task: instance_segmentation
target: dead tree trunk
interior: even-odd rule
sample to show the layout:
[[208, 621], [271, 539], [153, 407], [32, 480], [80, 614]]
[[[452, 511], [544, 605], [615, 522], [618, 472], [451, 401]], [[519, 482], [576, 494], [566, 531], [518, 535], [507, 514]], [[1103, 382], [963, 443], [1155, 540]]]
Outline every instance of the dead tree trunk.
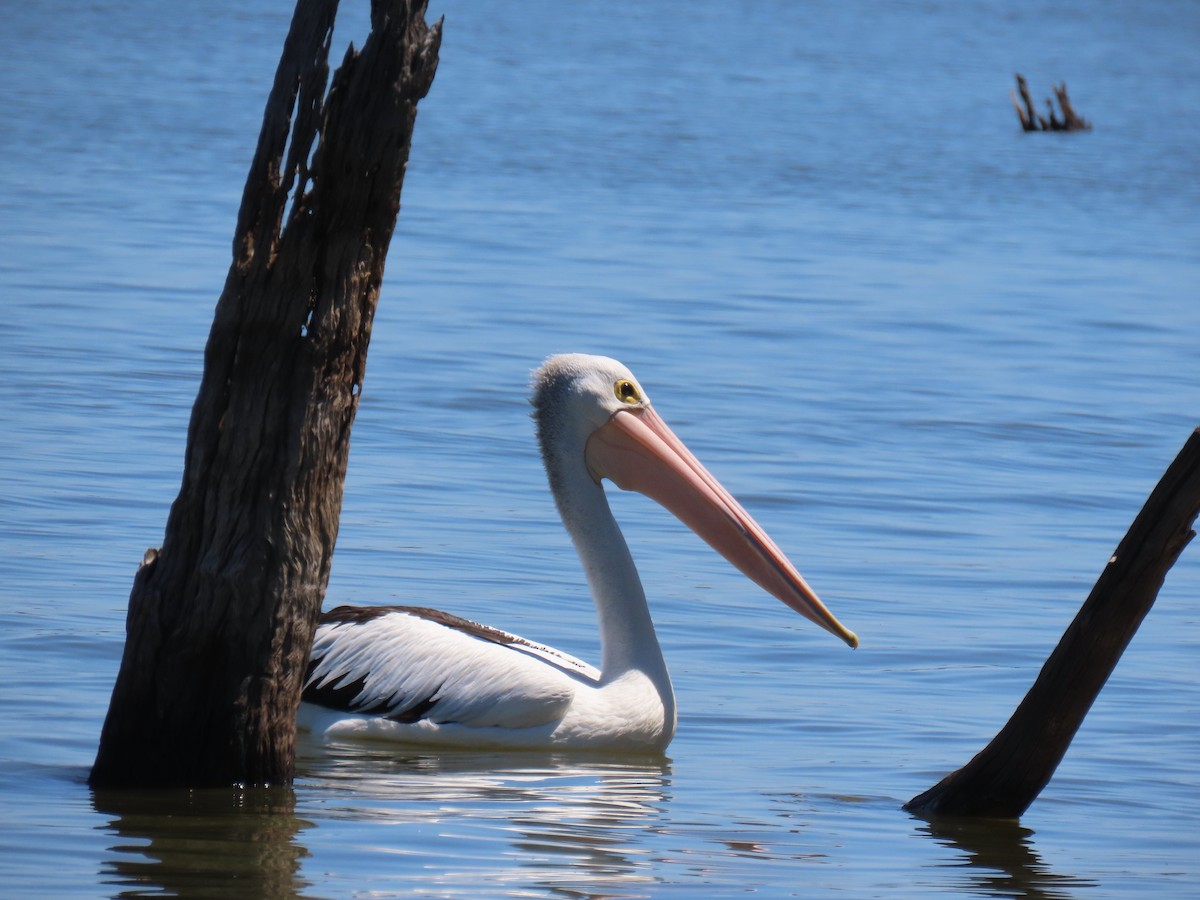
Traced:
[[295, 717], [306, 660], [328, 577], [338, 526], [351, 429], [363, 380], [369, 336], [399, 202], [417, 104], [433, 83], [441, 25], [426, 26], [422, 0], [373, 0], [370, 35], [359, 53], [350, 48], [325, 93], [337, 0], [298, 0], [268, 103], [238, 217], [231, 265], [206, 347], [203, 378], [190, 420], [182, 486], [169, 515], [162, 549], [149, 552], [135, 578], [128, 609], [126, 646], [89, 782], [94, 786], [212, 785], [290, 783], [294, 766]]
[[1019, 118], [1023, 130], [1027, 132], [1046, 131], [1073, 132], [1091, 130], [1091, 124], [1076, 113], [1070, 101], [1065, 82], [1060, 85], [1054, 85], [1053, 89], [1064, 117], [1060, 120], [1055, 113], [1053, 103], [1047, 98], [1045, 102], [1048, 110], [1048, 119], [1037, 114], [1027, 83], [1023, 76], [1018, 73], [1015, 75], [1021, 100], [1018, 103], [1017, 95], [1010, 91], [1010, 96]]
[[1061, 130], [1072, 131], [1090, 130], [1092, 125], [1076, 113], [1070, 100], [1065, 82], [1057, 86], [1052, 86], [1060, 107], [1063, 113], [1063, 119], [1061, 125]]
[[1018, 103], [1016, 96], [1010, 92], [1013, 104], [1019, 117], [1023, 130], [1027, 131], [1049, 130], [1045, 121], [1036, 113], [1031, 95], [1026, 81], [1023, 76], [1018, 73], [1016, 79], [1022, 103]]
[[924, 815], [957, 815], [1016, 818], [1026, 810], [1050, 779], [1091, 706], [1154, 601], [1169, 569], [1194, 535], [1191, 527], [1200, 510], [1200, 432], [1197, 428], [1163, 476], [1105, 568], [1085, 603], [1048, 659], [1036, 681], [1007, 724], [973, 760], [906, 804], [905, 809]]

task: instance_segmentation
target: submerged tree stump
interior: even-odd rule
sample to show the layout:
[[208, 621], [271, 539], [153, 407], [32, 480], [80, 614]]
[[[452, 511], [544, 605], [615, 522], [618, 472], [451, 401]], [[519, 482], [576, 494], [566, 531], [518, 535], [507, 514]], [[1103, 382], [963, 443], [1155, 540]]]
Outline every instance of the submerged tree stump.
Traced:
[[421, 0], [373, 0], [370, 32], [360, 52], [351, 47], [325, 92], [337, 0], [298, 0], [269, 99], [239, 212], [230, 267], [205, 351], [203, 378], [190, 420], [182, 485], [169, 516], [161, 549], [148, 552], [131, 588], [124, 653], [89, 781], [94, 787], [290, 784], [294, 764], [295, 718], [305, 665], [328, 578], [338, 526], [350, 435], [363, 379], [370, 331], [396, 217], [418, 102], [430, 88], [438, 60], [440, 22], [427, 27]]
[[1052, 86], [1062, 112], [1061, 120], [1055, 113], [1053, 103], [1047, 98], [1045, 102], [1048, 116], [1044, 117], [1035, 112], [1034, 104], [1026, 80], [1019, 73], [1015, 75], [1021, 99], [1019, 103], [1016, 94], [1009, 92], [1024, 131], [1047, 131], [1070, 132], [1090, 130], [1092, 125], [1075, 112], [1069, 98], [1065, 82], [1057, 86]]
[[1007, 724], [982, 751], [963, 767], [904, 805], [907, 810], [925, 815], [956, 815], [1017, 818], [1026, 810], [1050, 779], [1086, 715], [1157, 596], [1168, 571], [1193, 536], [1192, 525], [1200, 511], [1200, 432], [1197, 428], [1163, 476], [1108, 563], [1083, 606], [1048, 659], [1036, 681]]

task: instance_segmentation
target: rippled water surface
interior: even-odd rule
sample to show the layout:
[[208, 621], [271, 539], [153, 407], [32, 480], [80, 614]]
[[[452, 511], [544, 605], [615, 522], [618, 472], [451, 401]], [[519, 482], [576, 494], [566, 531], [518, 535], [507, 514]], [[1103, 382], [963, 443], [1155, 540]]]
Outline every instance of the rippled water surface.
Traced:
[[[421, 110], [357, 425], [329, 603], [411, 602], [441, 607], [598, 660], [592, 606], [544, 482], [525, 405], [527, 372], [552, 351], [605, 352], [632, 366], [673, 428], [765, 526], [864, 645], [853, 653], [753, 588], [657, 506], [634, 495], [613, 498], [647, 588], [680, 703], [679, 733], [665, 758], [430, 753], [304, 743], [295, 791], [94, 794], [84, 785], [121, 652], [126, 598], [144, 548], [157, 545], [179, 480], [187, 420], [260, 116], [291, 10], [286, 3], [162, 5], [137, 0], [116, 6], [48, 2], [14, 5], [0, 34], [0, 80], [8, 104], [0, 170], [0, 485], [0, 882], [4, 896], [340, 896], [529, 897], [790, 896], [1191, 897], [1200, 892], [1200, 555], [1186, 550], [1050, 785], [1019, 823], [937, 826], [903, 813], [900, 804], [970, 758], [1007, 719], [1160, 474], [1200, 420], [1200, 9], [1192, 2], [940, 3], [447, 3], [441, 69]], [[1064, 78], [1092, 133], [1023, 136], [1006, 94], [1017, 70], [1040, 98]], [[362, 38], [364, 9], [347, 8], [335, 42]]]

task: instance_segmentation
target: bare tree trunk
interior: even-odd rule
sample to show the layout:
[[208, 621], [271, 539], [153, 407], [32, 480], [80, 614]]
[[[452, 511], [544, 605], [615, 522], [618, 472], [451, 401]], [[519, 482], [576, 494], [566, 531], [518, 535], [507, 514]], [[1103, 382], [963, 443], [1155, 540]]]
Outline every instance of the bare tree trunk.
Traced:
[[1017, 94], [1010, 90], [1010, 96], [1019, 118], [1022, 127], [1025, 132], [1047, 131], [1060, 132], [1071, 132], [1091, 130], [1091, 124], [1076, 113], [1071, 103], [1065, 82], [1052, 87], [1063, 113], [1061, 121], [1055, 113], [1053, 103], [1047, 98], [1045, 102], [1049, 115], [1048, 119], [1037, 114], [1027, 82], [1018, 72], [1015, 76], [1021, 100], [1018, 102]]
[[441, 23], [427, 27], [422, 0], [373, 0], [370, 33], [360, 53], [349, 49], [326, 94], [329, 53], [338, 0], [298, 0], [246, 184], [233, 243], [233, 259], [207, 343], [203, 378], [192, 414], [181, 490], [172, 507], [161, 550], [149, 551], [135, 578], [129, 604], [125, 650], [89, 782], [95, 786], [290, 784], [294, 767], [295, 717], [306, 660], [327, 582], [338, 525], [350, 435], [363, 379], [370, 331], [399, 204], [417, 103], [429, 90], [437, 65]]
[[1026, 810], [1051, 778], [1083, 720], [1154, 601], [1169, 569], [1194, 535], [1191, 527], [1200, 510], [1200, 432], [1197, 428], [1163, 476], [1105, 568], [1092, 591], [1045, 664], [1037, 680], [1003, 729], [970, 762], [906, 804], [906, 810], [927, 815], [957, 815], [1016, 818]]
[[1046, 123], [1036, 113], [1026, 80], [1018, 73], [1016, 77], [1022, 103], [1018, 103], [1016, 95], [1010, 91], [1010, 95], [1024, 131], [1039, 131], [1039, 120], [1043, 129]]
[[1090, 130], [1091, 125], [1076, 113], [1070, 100], [1065, 82], [1060, 85], [1052, 87], [1063, 113], [1062, 130], [1073, 131]]

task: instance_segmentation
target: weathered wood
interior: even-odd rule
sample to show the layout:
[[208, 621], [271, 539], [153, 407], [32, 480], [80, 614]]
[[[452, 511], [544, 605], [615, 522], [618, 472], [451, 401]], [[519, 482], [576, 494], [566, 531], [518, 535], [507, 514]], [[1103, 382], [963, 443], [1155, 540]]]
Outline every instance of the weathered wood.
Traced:
[[925, 815], [958, 815], [1017, 818], [1028, 808], [1050, 779], [1091, 706], [1154, 601], [1169, 569], [1194, 535], [1192, 526], [1200, 510], [1200, 432], [1197, 428], [1163, 476], [1108, 563], [1083, 606], [1044, 665], [1035, 683], [1003, 729], [970, 762], [906, 804], [905, 809]]
[[1015, 75], [1022, 103], [1017, 102], [1016, 96], [1010, 90], [1010, 95], [1024, 131], [1047, 130], [1045, 121], [1035, 112], [1033, 101], [1026, 80], [1019, 73]]
[[[1052, 86], [1060, 107], [1063, 113], [1063, 118], [1060, 130], [1073, 131], [1091, 130], [1091, 124], [1075, 113], [1068, 94], [1065, 82], [1057, 86]], [[1048, 99], [1046, 104], [1051, 105]]]
[[191, 416], [182, 485], [170, 513], [161, 550], [150, 551], [135, 578], [129, 604], [125, 650], [90, 779], [94, 786], [290, 784], [301, 680], [328, 578], [338, 525], [351, 428], [364, 375], [369, 336], [399, 203], [417, 104], [430, 88], [437, 64], [441, 25], [424, 22], [425, 3], [414, 0], [374, 0], [370, 33], [359, 53], [350, 48], [325, 92], [337, 0], [298, 0], [244, 191], [233, 244], [233, 258], [206, 346], [202, 381]]
[[1019, 73], [1015, 75], [1021, 100], [1018, 102], [1017, 95], [1010, 91], [1011, 98], [1024, 131], [1057, 131], [1070, 132], [1090, 130], [1092, 125], [1076, 113], [1070, 101], [1065, 83], [1052, 87], [1064, 115], [1060, 120], [1056, 114], [1051, 101], [1047, 98], [1045, 102], [1048, 110], [1048, 117], [1043, 117], [1035, 112], [1034, 104], [1026, 80]]

